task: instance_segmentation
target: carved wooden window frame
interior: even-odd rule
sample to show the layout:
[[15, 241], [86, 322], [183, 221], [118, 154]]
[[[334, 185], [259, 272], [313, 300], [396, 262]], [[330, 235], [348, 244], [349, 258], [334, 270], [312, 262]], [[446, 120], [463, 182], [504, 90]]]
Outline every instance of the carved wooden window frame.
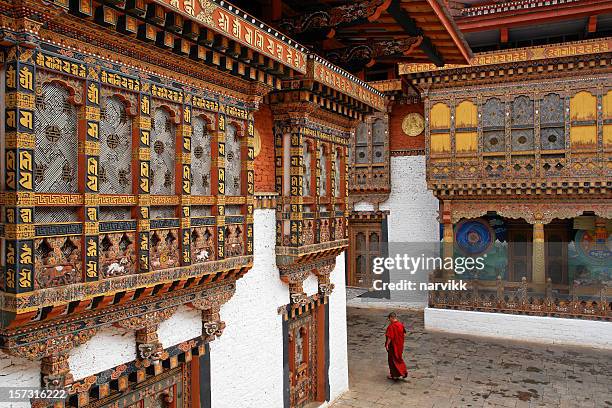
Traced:
[[[85, 135], [80, 124], [84, 116], [85, 108], [85, 104], [82, 97], [82, 88], [85, 81], [72, 79], [56, 73], [48, 72], [42, 70], [36, 74], [36, 97], [42, 96], [42, 87], [45, 85], [52, 85], [57, 86], [68, 92], [68, 96], [65, 101], [75, 109], [75, 128], [77, 144], [83, 144], [85, 140]], [[36, 185], [36, 161], [37, 151], [36, 146], [33, 150], [33, 156], [34, 172], [32, 181], [34, 194], [50, 194], [73, 195], [84, 194], [85, 188], [81, 180], [84, 176], [83, 171], [85, 164], [79, 151], [78, 146], [74, 146], [77, 157], [77, 161], [74, 174], [76, 181], [76, 190], [68, 192], [52, 191], [38, 191]], [[33, 130], [36, 141], [36, 130], [39, 114], [39, 110], [35, 103], [34, 112], [34, 119]]]
[[[193, 118], [192, 119], [192, 125], [196, 119], [204, 121], [204, 130], [209, 133], [210, 139], [210, 156], [209, 185], [210, 195], [201, 195], [193, 193], [193, 186], [191, 189], [191, 197], [205, 197], [211, 199], [218, 194], [218, 183], [213, 183], [213, 175], [218, 173], [218, 156], [219, 158], [217, 143], [216, 131], [214, 125], [215, 120], [208, 112], [194, 108], [192, 111]], [[194, 147], [193, 142], [193, 135], [191, 141], [191, 150], [190, 154], [191, 158], [191, 165], [193, 166]]]

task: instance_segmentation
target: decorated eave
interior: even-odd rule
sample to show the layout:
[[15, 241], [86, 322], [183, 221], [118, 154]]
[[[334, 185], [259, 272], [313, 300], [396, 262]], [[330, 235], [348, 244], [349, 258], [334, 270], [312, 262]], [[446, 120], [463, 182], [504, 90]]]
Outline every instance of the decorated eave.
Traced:
[[273, 104], [304, 102], [317, 106], [323, 110], [336, 114], [347, 120], [363, 120], [364, 116], [386, 109], [386, 99], [385, 94], [353, 75], [324, 59], [314, 54], [308, 54], [307, 71], [303, 77], [290, 79], [283, 81], [282, 91], [270, 94], [269, 102]]
[[55, 0], [54, 4], [62, 6], [72, 14], [85, 18], [91, 18], [98, 24], [117, 31], [122, 34], [153, 44], [162, 49], [170, 50], [179, 55], [200, 61], [236, 76], [249, 80], [259, 81], [280, 89], [282, 79], [305, 74], [307, 53], [305, 47], [225, 1], [211, 0], [194, 1], [190, 0], [79, 0], [75, 1]]
[[360, 79], [317, 55], [309, 54], [308, 65], [308, 70], [305, 80], [314, 80], [313, 90], [314, 100], [327, 109], [355, 118], [357, 113], [366, 114], [375, 111], [385, 111], [385, 94]]
[[403, 103], [416, 103], [420, 102], [420, 98], [415, 90], [411, 85], [409, 81], [406, 77], [401, 77], [399, 78], [368, 82], [370, 85], [381, 92], [385, 94], [389, 101], [403, 101]]
[[306, 44], [315, 46], [324, 58], [353, 72], [372, 67], [376, 64], [390, 66], [403, 61], [432, 62], [439, 66], [449, 63], [466, 63], [471, 56], [470, 48], [455, 24], [448, 8], [443, 0], [360, 0], [334, 5], [325, 0], [315, 0], [307, 3], [296, 3], [286, 6], [286, 17], [278, 22], [279, 27], [293, 37]]
[[497, 15], [506, 13], [513, 14], [533, 11], [537, 11], [548, 8], [559, 8], [567, 5], [572, 6], [581, 3], [589, 3], [593, 4], [600, 3], [604, 1], [598, 0], [517, 0], [513, 1], [494, 2], [486, 4], [481, 4], [465, 8], [461, 10], [461, 17], [480, 17], [492, 15]]
[[511, 27], [512, 26], [540, 24], [554, 21], [588, 17], [596, 19], [598, 15], [605, 14], [612, 11], [612, 1], [608, 0], [516, 0], [512, 1], [493, 2], [486, 4], [481, 4], [463, 8], [456, 18], [457, 23], [462, 32], [468, 32]]
[[421, 85], [458, 82], [501, 79], [506, 80], [515, 75], [527, 76], [540, 74], [553, 71], [560, 72], [579, 69], [608, 69], [612, 64], [612, 37], [599, 39], [571, 42], [560, 44], [512, 49], [508, 50], [482, 53], [476, 53], [468, 65], [454, 64], [437, 67], [432, 64], [399, 64], [399, 74], [407, 76], [414, 85]]

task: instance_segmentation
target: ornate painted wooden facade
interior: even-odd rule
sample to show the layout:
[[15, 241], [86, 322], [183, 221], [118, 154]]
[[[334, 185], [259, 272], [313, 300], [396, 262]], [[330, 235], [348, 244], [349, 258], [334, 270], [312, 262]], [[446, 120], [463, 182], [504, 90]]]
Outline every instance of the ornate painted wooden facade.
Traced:
[[[220, 307], [234, 294], [236, 281], [247, 272], [253, 263], [254, 161], [254, 111], [272, 89], [276, 92], [268, 98], [275, 109], [278, 191], [278, 254], [282, 267], [303, 273], [316, 268], [322, 299], [331, 292], [330, 263], [346, 246], [347, 145], [355, 122], [385, 105], [383, 95], [335, 66], [306, 53], [303, 47], [224, 2], [103, 1], [45, 2], [1, 3], [0, 17], [3, 87], [6, 109], [2, 163], [2, 256], [0, 348], [10, 355], [41, 361], [42, 387], [70, 389], [69, 406], [143, 403], [137, 386], [152, 376], [169, 383], [164, 389], [169, 401], [180, 391], [181, 398], [171, 406], [189, 406], [189, 377], [199, 370], [191, 355], [203, 355], [207, 342], [220, 335], [225, 326], [219, 315]], [[135, 330], [138, 360], [111, 373], [102, 373], [91, 383], [73, 382], [66, 354], [101, 330], [112, 325]], [[185, 304], [202, 311], [202, 337], [170, 349], [162, 349], [156, 326]], [[120, 401], [112, 399], [129, 388], [134, 393]]]
[[274, 129], [276, 157], [277, 225], [277, 263], [281, 271], [281, 279], [289, 284], [293, 303], [299, 304], [307, 300], [302, 285], [311, 270], [318, 276], [320, 293], [330, 293], [333, 288], [329, 281], [329, 275], [335, 264], [335, 257], [348, 246], [347, 202], [348, 192], [348, 146], [358, 123], [374, 112], [384, 109], [385, 99], [383, 94], [351, 75], [335, 67], [326, 61], [313, 56], [309, 58], [307, 75], [302, 79], [285, 82], [285, 91], [270, 93], [269, 99], [274, 117]]
[[[522, 277], [537, 286], [528, 290], [543, 293], [545, 283], [564, 285], [566, 297], [573, 281], [582, 281], [579, 270], [567, 276], [567, 245], [571, 242], [569, 249], [585, 247], [585, 236], [594, 246], [588, 252], [608, 242], [612, 215], [611, 192], [612, 112], [611, 39], [605, 39], [478, 54], [474, 58], [471, 66], [434, 68], [417, 65], [399, 67], [422, 91], [425, 98], [426, 126], [427, 184], [440, 201], [440, 221], [443, 225], [444, 254], [453, 256], [489, 236], [494, 241], [501, 223], [515, 226], [506, 230], [509, 256], [515, 255], [515, 266], [509, 263], [503, 279], [520, 281]], [[591, 296], [598, 297], [599, 285], [610, 281], [609, 268], [599, 266], [611, 260], [609, 250], [597, 251], [597, 260], [587, 260], [580, 267], [590, 269], [590, 284], [594, 285]], [[517, 262], [522, 272], [514, 274]], [[520, 250], [519, 240], [528, 245]]]

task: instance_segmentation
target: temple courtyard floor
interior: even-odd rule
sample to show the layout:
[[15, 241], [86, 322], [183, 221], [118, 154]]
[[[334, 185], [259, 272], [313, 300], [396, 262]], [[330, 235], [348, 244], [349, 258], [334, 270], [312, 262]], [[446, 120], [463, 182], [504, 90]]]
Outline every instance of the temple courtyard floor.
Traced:
[[475, 407], [552, 407], [601, 408], [612, 407], [612, 352], [583, 348], [533, 344], [424, 332], [423, 311], [398, 311], [400, 320], [413, 327], [406, 339], [404, 358], [408, 366], [409, 376], [407, 380], [395, 382], [386, 378], [388, 371], [384, 346], [384, 333], [387, 310], [349, 307], [347, 312], [349, 369], [350, 390], [331, 406], [335, 408], [392, 408], [399, 407], [434, 408]]

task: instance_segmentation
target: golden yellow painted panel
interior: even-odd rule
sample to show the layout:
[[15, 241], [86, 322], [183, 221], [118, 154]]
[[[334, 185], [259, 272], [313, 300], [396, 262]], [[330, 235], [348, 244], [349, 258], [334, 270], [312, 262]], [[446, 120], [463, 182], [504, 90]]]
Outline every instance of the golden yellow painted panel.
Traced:
[[603, 96], [602, 101], [602, 110], [603, 118], [606, 119], [612, 119], [612, 90], [610, 90]]
[[446, 133], [441, 133], [439, 134], [432, 134], [431, 137], [430, 151], [433, 153], [442, 153], [446, 152], [450, 153], [451, 149], [450, 134]]
[[604, 146], [608, 147], [612, 147], [612, 125], [604, 125], [603, 128], [603, 142]]
[[437, 103], [431, 107], [430, 116], [430, 125], [431, 129], [450, 129], [450, 110], [449, 106], [443, 103]]
[[573, 149], [587, 148], [596, 146], [596, 138], [597, 134], [596, 130], [596, 126], [574, 126], [570, 128], [570, 142]]
[[469, 101], [462, 101], [456, 108], [456, 117], [455, 126], [456, 128], [467, 127], [477, 127], [478, 117], [478, 113], [477, 106], [473, 102]]
[[571, 120], [576, 120], [580, 121], [589, 120], [596, 120], [596, 97], [590, 93], [585, 91], [581, 91], [574, 95], [570, 100], [570, 116]]
[[463, 152], [473, 152], [477, 151], [477, 144], [478, 146], [477, 137], [477, 132], [460, 132], [456, 134], [456, 150], [458, 153]]

